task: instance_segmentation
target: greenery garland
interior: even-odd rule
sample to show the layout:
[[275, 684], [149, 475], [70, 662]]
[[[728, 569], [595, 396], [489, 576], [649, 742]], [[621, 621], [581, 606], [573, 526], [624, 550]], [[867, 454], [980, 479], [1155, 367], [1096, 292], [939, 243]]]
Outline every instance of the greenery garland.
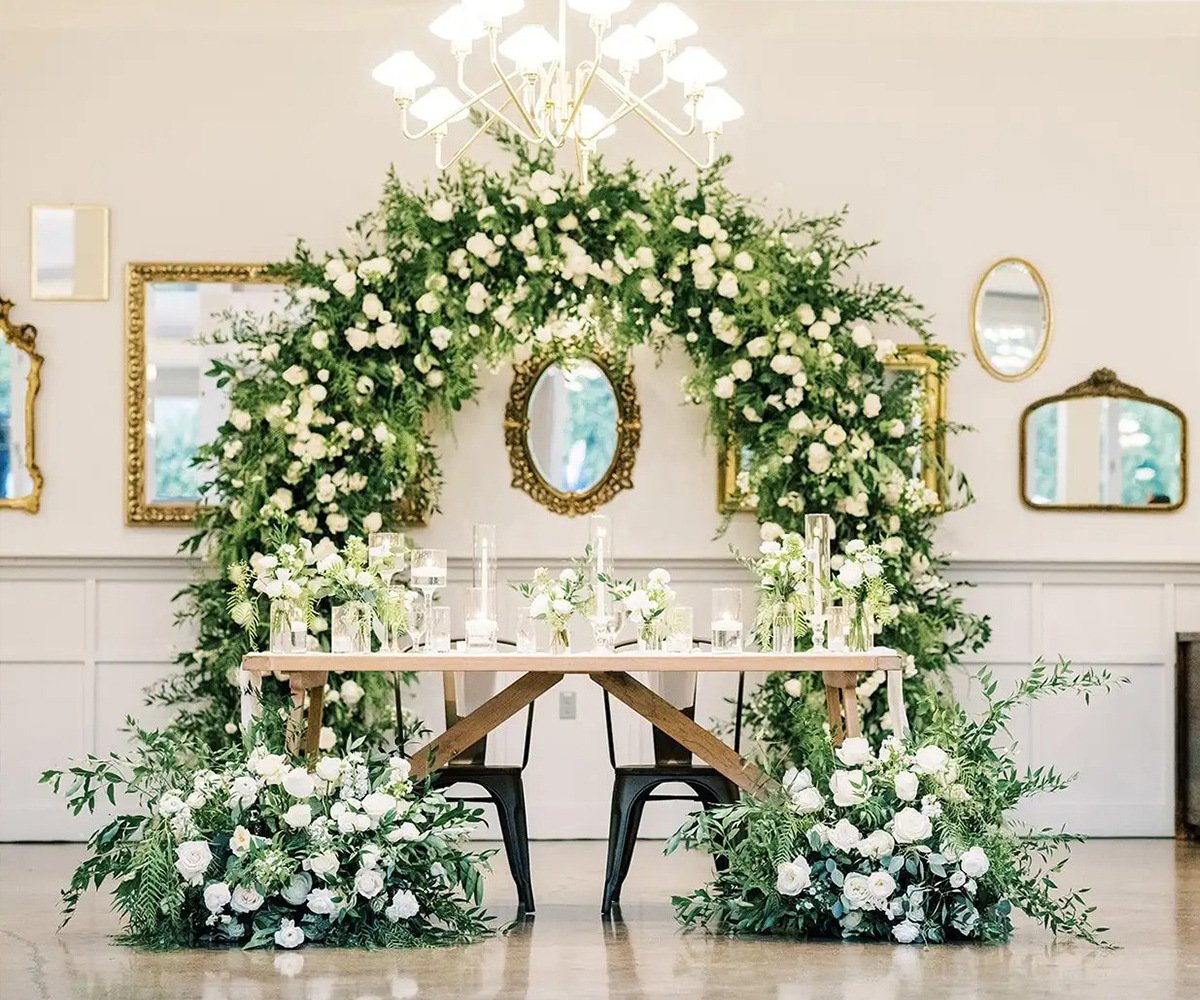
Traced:
[[[933, 534], [942, 509], [913, 468], [926, 436], [957, 428], [917, 426], [921, 388], [915, 376], [887, 377], [884, 365], [896, 346], [884, 333], [900, 329], [928, 343], [930, 336], [922, 311], [902, 289], [847, 278], [871, 245], [849, 242], [840, 232], [845, 216], [767, 218], [723, 182], [724, 161], [689, 183], [673, 173], [644, 178], [631, 163], [614, 171], [597, 162], [586, 193], [518, 143], [507, 173], [467, 164], [420, 191], [389, 176], [380, 205], [352, 227], [349, 246], [321, 259], [303, 245], [273, 272], [294, 289], [294, 310], [270, 318], [232, 317], [220, 336], [229, 349], [213, 370], [232, 400], [230, 416], [198, 458], [214, 470], [208, 498], [186, 548], [205, 557], [214, 571], [187, 589], [185, 613], [198, 621], [197, 646], [180, 657], [181, 670], [152, 695], [181, 709], [176, 728], [205, 742], [228, 740], [236, 728], [238, 663], [253, 642], [227, 615], [224, 570], [270, 548], [279, 528], [336, 541], [394, 523], [405, 513], [435, 511], [441, 480], [435, 438], [442, 423], [477, 392], [479, 368], [544, 353], [565, 358], [598, 349], [622, 359], [638, 344], [660, 351], [681, 343], [695, 367], [682, 388], [687, 401], [708, 407], [712, 434], [750, 450], [742, 488], [756, 497], [765, 536], [801, 529], [805, 510], [834, 513], [840, 547], [856, 539], [879, 546], [896, 589], [896, 618], [882, 638], [911, 656], [910, 711], [918, 725], [943, 696], [944, 668], [986, 640], [987, 620], [968, 614], [944, 577]], [[774, 676], [755, 697], [749, 716], [763, 738], [787, 742], [796, 723], [820, 698], [803, 679]], [[387, 686], [375, 683], [350, 707], [333, 692], [329, 721], [337, 730], [379, 735], [392, 721]], [[956, 360], [951, 352], [930, 348], [943, 379]], [[869, 679], [860, 691], [874, 725], [880, 720]], [[962, 479], [941, 471], [957, 488], [957, 504], [970, 500]]]

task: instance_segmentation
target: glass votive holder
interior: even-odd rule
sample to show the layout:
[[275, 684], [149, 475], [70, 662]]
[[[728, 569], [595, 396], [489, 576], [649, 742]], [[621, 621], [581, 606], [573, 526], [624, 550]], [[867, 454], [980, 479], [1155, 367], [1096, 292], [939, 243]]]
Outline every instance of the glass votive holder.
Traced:
[[740, 653], [743, 645], [742, 596], [740, 588], [713, 588], [712, 593], [712, 648], [714, 653]]
[[664, 643], [664, 648], [667, 652], [687, 654], [691, 652], [694, 638], [694, 609], [689, 606], [678, 606], [667, 612], [666, 631]]
[[833, 605], [827, 611], [827, 647], [830, 652], [846, 652], [848, 648], [848, 636], [850, 631], [852, 608], [845, 605]]
[[333, 606], [331, 614], [331, 651], [335, 653], [364, 653], [370, 651], [370, 609], [360, 602], [350, 602]]
[[451, 616], [449, 607], [437, 605], [431, 609], [427, 627], [428, 631], [427, 648], [431, 653], [447, 653], [451, 651]]
[[495, 592], [489, 588], [479, 587], [471, 587], [466, 590], [466, 613], [465, 629], [468, 652], [490, 652], [496, 649], [498, 634], [498, 623], [495, 612]]
[[515, 633], [516, 649], [518, 653], [532, 654], [537, 652], [536, 626], [529, 606], [518, 607], [516, 614], [516, 628]]

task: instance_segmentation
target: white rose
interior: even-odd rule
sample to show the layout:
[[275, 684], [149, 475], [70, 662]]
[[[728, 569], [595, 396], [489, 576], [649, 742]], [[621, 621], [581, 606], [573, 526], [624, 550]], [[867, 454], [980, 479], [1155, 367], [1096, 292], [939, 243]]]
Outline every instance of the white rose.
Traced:
[[247, 828], [241, 825], [237, 825], [230, 838], [230, 850], [233, 855], [239, 857], [244, 856], [249, 850], [253, 843], [253, 837], [250, 833]]
[[419, 904], [414, 894], [410, 890], [402, 889], [395, 892], [391, 903], [385, 910], [385, 917], [394, 923], [402, 919], [407, 919], [417, 915], [420, 909]]
[[948, 762], [948, 754], [936, 745], [928, 745], [917, 750], [915, 756], [915, 770], [921, 774], [932, 775], [941, 773], [945, 768]]
[[454, 214], [454, 210], [452, 204], [445, 199], [440, 198], [433, 202], [429, 209], [429, 216], [439, 223], [444, 223], [450, 221]]
[[362, 698], [364, 694], [363, 688], [352, 679], [346, 679], [342, 684], [340, 690], [340, 699], [349, 707], [354, 707]]
[[836, 805], [843, 808], [860, 804], [865, 801], [866, 793], [866, 781], [861, 770], [838, 770], [833, 773], [829, 780], [829, 787], [834, 797], [834, 801]]
[[352, 272], [348, 272], [340, 276], [333, 282], [333, 288], [345, 297], [350, 297], [355, 293], [357, 286], [357, 276]]
[[865, 324], [860, 324], [855, 326], [852, 332], [852, 339], [855, 345], [861, 348], [867, 348], [873, 341], [873, 336], [869, 328]]
[[336, 781], [340, 776], [342, 768], [342, 762], [339, 758], [333, 757], [323, 757], [318, 763], [315, 770], [318, 777], [325, 781], [329, 782]]
[[328, 260], [324, 268], [324, 275], [326, 279], [331, 282], [347, 272], [347, 267], [341, 259], [333, 258]]
[[990, 867], [990, 863], [983, 849], [977, 846], [973, 846], [964, 852], [960, 859], [960, 866], [964, 874], [972, 878], [977, 878], [987, 873]]
[[317, 888], [310, 891], [307, 896], [305, 902], [309, 911], [317, 915], [332, 915], [337, 911], [339, 899], [333, 890], [326, 888]]
[[318, 384], [314, 384], [307, 389], [309, 398], [315, 403], [319, 403], [325, 400], [327, 396], [327, 389], [322, 385]]
[[742, 251], [735, 255], [733, 262], [736, 269], [746, 272], [753, 270], [754, 264], [754, 259], [748, 252]]
[[827, 340], [830, 334], [830, 328], [829, 324], [822, 320], [818, 320], [809, 326], [809, 334], [812, 339], [819, 341]]
[[867, 909], [874, 908], [870, 886], [867, 876], [857, 872], [854, 872], [846, 875], [842, 889], [842, 893], [850, 905], [851, 909]]
[[369, 333], [365, 330], [356, 327], [352, 327], [345, 331], [345, 337], [351, 349], [357, 352], [362, 350], [369, 345], [370, 339]]
[[312, 775], [306, 769], [297, 767], [289, 770], [282, 783], [285, 791], [294, 798], [301, 799], [307, 799], [315, 793], [315, 782]]
[[339, 868], [339, 862], [335, 853], [331, 850], [327, 850], [310, 857], [306, 864], [309, 870], [315, 875], [324, 879], [336, 874]]
[[888, 433], [889, 437], [896, 439], [904, 436], [907, 430], [907, 427], [904, 421], [900, 419], [894, 419], [888, 426]]
[[872, 903], [879, 909], [885, 909], [888, 901], [896, 889], [896, 882], [892, 875], [885, 870], [879, 870], [868, 876], [868, 887]]
[[308, 894], [312, 890], [313, 882], [311, 876], [302, 870], [294, 873], [289, 882], [279, 893], [282, 898], [291, 905], [300, 906], [305, 904]]
[[479, 258], [485, 258], [492, 254], [496, 248], [492, 240], [485, 233], [478, 232], [468, 239], [465, 246], [468, 252]]
[[831, 424], [825, 431], [823, 435], [825, 442], [832, 447], [836, 447], [845, 442], [847, 438], [847, 434], [844, 428], [840, 425], [836, 424]]
[[180, 794], [174, 791], [170, 791], [163, 794], [159, 799], [157, 805], [159, 814], [165, 817], [169, 817], [179, 812], [183, 809], [185, 804]]
[[233, 409], [230, 414], [230, 421], [236, 429], [243, 432], [249, 430], [252, 423], [252, 419], [249, 413], [240, 409]]
[[283, 822], [288, 826], [294, 829], [305, 829], [311, 825], [312, 819], [312, 809], [305, 801], [291, 806], [283, 815]]
[[298, 386], [304, 383], [308, 378], [307, 371], [302, 367], [298, 365], [293, 365], [284, 371], [282, 377], [289, 385]]
[[232, 892], [230, 905], [233, 910], [240, 913], [250, 913], [255, 911], [263, 905], [264, 897], [253, 885], [240, 884]]
[[423, 835], [417, 826], [411, 822], [404, 822], [399, 826], [398, 830], [401, 840], [412, 842], [420, 841]]
[[853, 823], [843, 818], [829, 831], [829, 843], [843, 852], [848, 852], [858, 845], [861, 840], [861, 833]]
[[858, 845], [858, 849], [863, 856], [875, 859], [891, 855], [896, 847], [893, 837], [884, 830], [876, 830], [861, 841]]
[[874, 418], [878, 416], [881, 411], [881, 399], [876, 393], [869, 393], [864, 397], [862, 407], [863, 415], [868, 418]]
[[877, 342], [875, 352], [877, 361], [881, 363], [885, 361], [893, 355], [896, 351], [896, 345], [889, 339], [884, 339]]
[[905, 944], [912, 943], [917, 940], [920, 935], [920, 928], [918, 924], [908, 920], [904, 920], [897, 924], [892, 931], [893, 936], [898, 943]]
[[713, 395], [719, 399], [729, 399], [734, 395], [735, 389], [735, 384], [733, 379], [728, 376], [722, 376], [715, 381], [713, 388]]
[[302, 928], [297, 926], [292, 920], [286, 919], [281, 921], [280, 927], [274, 935], [275, 944], [279, 947], [289, 949], [299, 947], [305, 941], [305, 934]]
[[806, 433], [812, 426], [811, 419], [803, 412], [797, 412], [788, 420], [788, 430], [794, 433], [801, 434]]
[[785, 681], [783, 686], [785, 691], [790, 697], [799, 698], [803, 693], [803, 686], [801, 681], [796, 678], [790, 678]]
[[897, 797], [903, 801], [913, 801], [917, 798], [919, 780], [917, 775], [910, 771], [904, 771], [897, 774], [894, 781], [894, 789]]
[[786, 791], [794, 795], [802, 790], [813, 787], [811, 772], [806, 768], [801, 770], [791, 767], [786, 770], [782, 779], [783, 786]]
[[838, 580], [845, 587], [852, 590], [861, 584], [863, 577], [862, 567], [858, 563], [846, 561], [841, 567], [838, 572]]
[[378, 318], [383, 309], [383, 304], [379, 297], [373, 293], [368, 293], [363, 299], [361, 306], [361, 310], [367, 319], [374, 320]]
[[319, 736], [319, 741], [318, 745], [320, 750], [327, 751], [333, 748], [336, 744], [337, 740], [337, 736], [334, 730], [330, 727], [322, 727]]
[[206, 908], [212, 913], [218, 913], [230, 902], [231, 894], [229, 886], [223, 882], [215, 882], [209, 884], [204, 891], [203, 898]]
[[816, 788], [811, 786], [792, 793], [792, 802], [797, 812], [802, 813], [816, 812], [824, 807], [824, 798]]
[[259, 785], [253, 778], [243, 775], [234, 779], [231, 784], [229, 801], [231, 806], [235, 804], [245, 809], [257, 799]]
[[432, 388], [438, 388], [443, 384], [444, 378], [443, 372], [439, 369], [433, 369], [426, 377], [425, 382]]
[[372, 820], [379, 821], [389, 812], [395, 810], [397, 806], [397, 801], [395, 797], [387, 793], [379, 792], [372, 792], [362, 799], [362, 809]]
[[752, 357], [756, 357], [760, 358], [768, 356], [771, 352], [771, 344], [769, 338], [762, 336], [751, 339], [746, 345], [746, 351]]
[[932, 827], [930, 819], [924, 814], [913, 808], [905, 808], [896, 813], [892, 823], [892, 835], [898, 844], [917, 843], [930, 837], [932, 833]]
[[212, 854], [208, 842], [196, 840], [182, 843], [177, 846], [176, 851], [177, 859], [174, 866], [187, 883], [193, 885], [201, 884], [204, 874], [212, 861]]
[[807, 453], [807, 460], [810, 470], [819, 474], [827, 471], [831, 463], [831, 455], [827, 448], [820, 441], [810, 443]]
[[811, 869], [806, 859], [798, 856], [794, 861], [781, 863], [777, 869], [777, 878], [776, 889], [782, 896], [796, 896], [803, 892], [811, 883]]
[[868, 740], [862, 737], [851, 737], [844, 740], [843, 744], [836, 751], [836, 755], [841, 762], [848, 767], [858, 767], [872, 759], [872, 752]]
[[733, 272], [727, 271], [723, 273], [717, 288], [717, 293], [723, 297], [732, 299], [737, 297], [739, 290], [739, 284], [736, 276]]
[[362, 868], [356, 873], [354, 883], [355, 891], [361, 896], [367, 899], [371, 899], [378, 895], [384, 888], [384, 878], [378, 870], [369, 868]]
[[326, 522], [327, 526], [330, 531], [335, 534], [341, 534], [346, 532], [349, 525], [348, 516], [338, 513], [327, 515]]

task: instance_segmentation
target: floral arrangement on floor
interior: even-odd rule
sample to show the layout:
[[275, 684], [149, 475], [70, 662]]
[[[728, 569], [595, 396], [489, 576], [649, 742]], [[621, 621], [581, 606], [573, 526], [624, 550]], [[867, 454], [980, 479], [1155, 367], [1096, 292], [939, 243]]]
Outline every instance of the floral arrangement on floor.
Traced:
[[1065, 662], [1049, 668], [1038, 662], [1012, 693], [998, 698], [994, 680], [985, 672], [979, 678], [988, 708], [976, 719], [957, 707], [943, 706], [922, 734], [907, 742], [888, 736], [876, 748], [865, 738], [847, 739], [835, 750], [823, 728], [811, 726], [787, 758], [768, 762], [776, 774], [786, 764], [779, 792], [762, 800], [746, 798], [738, 805], [694, 814], [669, 843], [668, 852], [683, 847], [708, 851], [728, 863], [709, 884], [674, 901], [678, 919], [688, 927], [712, 927], [733, 934], [773, 934], [933, 943], [957, 939], [1002, 942], [1011, 936], [1013, 908], [1021, 910], [1055, 932], [1103, 943], [1083, 893], [1059, 889], [1058, 878], [1074, 836], [1054, 830], [1027, 830], [1011, 819], [1011, 811], [1025, 798], [1062, 789], [1071, 780], [1046, 767], [1019, 772], [1010, 747], [996, 748], [1016, 707], [1059, 692], [1088, 695], [1124, 682], [1103, 671], [1075, 671]]
[[779, 530], [770, 532], [771, 536], [762, 538], [758, 557], [745, 557], [735, 551], [735, 557], [757, 577], [760, 597], [757, 605], [754, 629], [756, 639], [761, 649], [770, 649], [775, 628], [780, 619], [789, 620], [794, 636], [804, 635], [809, 629], [808, 565], [804, 537], [801, 533]]
[[639, 641], [643, 646], [660, 647], [664, 641], [669, 627], [669, 616], [675, 605], [676, 593], [669, 585], [671, 581], [670, 573], [662, 568], [655, 568], [648, 573], [646, 580], [640, 581], [632, 579], [621, 581], [605, 576], [600, 576], [600, 581], [606, 585], [614, 598], [622, 603], [638, 632]]
[[514, 584], [512, 588], [530, 603], [530, 618], [546, 623], [551, 632], [551, 652], [568, 651], [570, 647], [569, 622], [578, 613], [586, 614], [593, 601], [592, 590], [581, 565], [562, 569], [557, 578], [546, 567], [539, 567], [530, 582]]
[[[914, 468], [928, 438], [955, 428], [920, 426], [920, 377], [886, 370], [898, 329], [921, 341], [944, 377], [954, 363], [954, 353], [932, 346], [923, 312], [902, 289], [855, 280], [853, 270], [872, 246], [845, 238], [842, 217], [769, 216], [724, 183], [725, 162], [691, 180], [596, 163], [586, 196], [550, 160], [517, 143], [506, 171], [465, 164], [418, 189], [389, 176], [380, 204], [353, 227], [348, 245], [325, 254], [301, 246], [274, 274], [295, 289], [293, 309], [272, 317], [232, 317], [218, 338], [225, 350], [213, 369], [231, 396], [231, 415], [200, 453], [213, 478], [187, 549], [214, 563], [216, 572], [192, 585], [185, 595], [198, 624], [198, 644], [180, 656], [182, 672], [158, 689], [156, 699], [184, 708], [176, 725], [202, 740], [219, 742], [237, 713], [237, 688], [228, 682], [247, 647], [242, 629], [225, 614], [224, 569], [269, 548], [273, 530], [283, 520], [316, 541], [378, 530], [402, 514], [435, 509], [441, 480], [436, 442], [446, 419], [477, 393], [477, 369], [542, 353], [565, 355], [600, 348], [621, 359], [636, 345], [684, 350], [695, 367], [683, 390], [686, 400], [708, 408], [719, 445], [747, 447], [746, 492], [758, 497], [758, 520], [798, 531], [805, 509], [834, 510], [841, 544], [857, 538], [882, 546], [899, 613], [882, 640], [913, 655], [910, 710], [919, 723], [940, 697], [935, 675], [986, 638], [986, 623], [965, 611], [934, 547], [934, 527], [942, 511], [967, 498], [958, 488], [943, 506]], [[755, 696], [748, 718], [764, 738], [786, 739], [793, 700], [777, 677]], [[390, 699], [383, 677], [363, 681], [383, 713]]]
[[414, 947], [468, 942], [490, 931], [483, 911], [481, 871], [487, 856], [469, 852], [462, 844], [481, 814], [411, 781], [408, 761], [350, 743], [342, 756], [323, 755], [309, 768], [270, 748], [283, 738], [278, 731], [251, 734], [248, 753], [240, 744], [216, 751], [200, 766], [189, 763], [198, 751], [171, 733], [133, 729], [136, 741], [130, 754], [88, 759], [40, 779], [65, 795], [73, 812], [93, 811], [98, 798], [133, 795], [143, 810], [124, 813], [90, 837], [87, 857], [63, 894], [66, 924], [84, 891], [114, 881], [113, 904], [124, 922], [123, 942], [156, 949], [222, 944], [292, 949], [307, 942], [350, 947]]

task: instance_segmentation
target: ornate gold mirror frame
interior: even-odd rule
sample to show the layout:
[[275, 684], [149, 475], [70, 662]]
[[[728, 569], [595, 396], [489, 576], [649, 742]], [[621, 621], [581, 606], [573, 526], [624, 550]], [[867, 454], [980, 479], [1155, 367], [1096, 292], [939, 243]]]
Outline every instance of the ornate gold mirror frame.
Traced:
[[[1139, 388], [1121, 381], [1112, 369], [1102, 368], [1093, 372], [1087, 379], [1068, 388], [1059, 394], [1037, 400], [1026, 407], [1021, 416], [1019, 430], [1019, 495], [1024, 506], [1037, 511], [1096, 511], [1150, 513], [1164, 513], [1178, 510], [1185, 504], [1188, 494], [1188, 433], [1186, 417], [1181, 409], [1168, 401], [1149, 395]], [[1180, 422], [1180, 495], [1178, 501], [1173, 503], [1135, 505], [1129, 504], [1039, 504], [1031, 502], [1028, 496], [1028, 422], [1034, 412], [1044, 406], [1073, 399], [1106, 397], [1132, 400], [1164, 409], [1176, 416]]]
[[38, 512], [44, 480], [36, 461], [35, 401], [40, 387], [41, 371], [44, 359], [36, 350], [37, 330], [31, 325], [16, 325], [9, 319], [13, 303], [0, 297], [0, 334], [3, 340], [28, 356], [30, 361], [25, 390], [25, 468], [32, 485], [31, 492], [19, 497], [0, 498], [0, 509], [18, 509], [32, 514]]
[[539, 471], [529, 446], [529, 407], [531, 398], [541, 375], [560, 359], [549, 357], [538, 358], [514, 366], [514, 377], [505, 413], [505, 439], [512, 470], [512, 486], [524, 490], [538, 503], [554, 513], [575, 516], [592, 512], [612, 500], [621, 490], [633, 488], [632, 473], [641, 436], [641, 414], [630, 367], [618, 368], [610, 359], [590, 354], [578, 360], [592, 362], [604, 373], [612, 387], [617, 405], [617, 440], [613, 458], [603, 476], [587, 491], [576, 493], [563, 492], [551, 485]]
[[[923, 400], [922, 427], [924, 431], [924, 451], [922, 463], [922, 474], [927, 487], [937, 492], [941, 504], [947, 501], [946, 450], [945, 423], [948, 411], [946, 381], [939, 373], [939, 365], [929, 351], [944, 348], [922, 344], [898, 345], [896, 354], [885, 365], [885, 370], [897, 372], [913, 372], [920, 377], [924, 391]], [[755, 512], [758, 506], [744, 495], [739, 496], [737, 480], [741, 471], [742, 457], [736, 446], [720, 449], [717, 459], [717, 473], [718, 511], [724, 515], [742, 512]]]
[[126, 270], [126, 406], [125, 489], [126, 523], [130, 525], [175, 525], [191, 523], [198, 505], [194, 502], [154, 502], [147, 497], [146, 421], [147, 409], [147, 287], [156, 283], [201, 283], [264, 284], [279, 283], [278, 279], [270, 275], [266, 264], [176, 263], [129, 263]]

